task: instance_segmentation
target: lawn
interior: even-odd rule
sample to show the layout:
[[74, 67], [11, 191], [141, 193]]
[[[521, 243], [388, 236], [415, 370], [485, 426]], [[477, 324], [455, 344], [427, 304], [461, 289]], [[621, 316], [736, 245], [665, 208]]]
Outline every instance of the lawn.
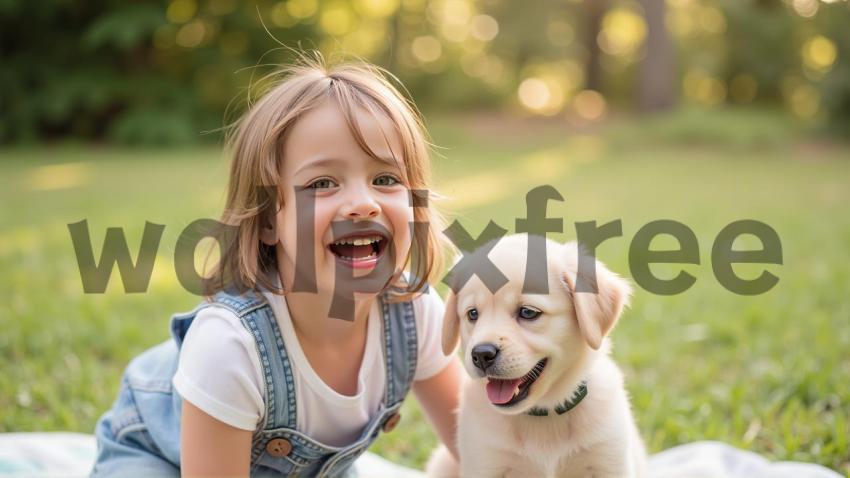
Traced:
[[[623, 367], [639, 427], [652, 452], [695, 440], [721, 440], [777, 459], [816, 462], [850, 475], [850, 213], [850, 146], [804, 138], [780, 113], [751, 111], [681, 112], [669, 117], [636, 120], [615, 119], [602, 126], [569, 130], [554, 122], [472, 116], [432, 120], [432, 135], [441, 148], [435, 160], [436, 189], [447, 196], [440, 207], [476, 236], [490, 219], [512, 232], [516, 218], [525, 216], [524, 194], [536, 185], [549, 184], [560, 190], [566, 201], [549, 203], [549, 216], [565, 218], [562, 239], [575, 238], [574, 221], [622, 221], [623, 236], [601, 244], [597, 257], [629, 278], [628, 247], [638, 228], [655, 219], [673, 219], [688, 225], [698, 237], [701, 263], [697, 265], [653, 267], [658, 276], [673, 277], [680, 268], [697, 277], [694, 286], [679, 295], [658, 296], [636, 287], [632, 304], [613, 333], [615, 359]], [[227, 161], [217, 148], [134, 150], [66, 145], [0, 151], [0, 431], [92, 431], [97, 418], [113, 401], [122, 369], [131, 357], [168, 337], [169, 314], [192, 308], [198, 299], [180, 288], [173, 269], [173, 249], [182, 228], [199, 217], [217, 218], [223, 203]], [[148, 293], [125, 294], [114, 272], [106, 294], [84, 294], [67, 224], [87, 219], [97, 257], [107, 227], [124, 227], [131, 252], [138, 250], [145, 221], [166, 225]], [[719, 230], [737, 219], [756, 219], [774, 227], [782, 241], [784, 264], [765, 267], [781, 279], [771, 291], [757, 296], [739, 296], [721, 287], [711, 271], [711, 246]], [[420, 467], [436, 442], [413, 399], [404, 406], [402, 425], [380, 439], [374, 450], [396, 461]], [[743, 277], [756, 277], [762, 267], [735, 266]], [[675, 247], [670, 237], [659, 237], [652, 247]], [[744, 236], [736, 245], [757, 249], [759, 242]]]

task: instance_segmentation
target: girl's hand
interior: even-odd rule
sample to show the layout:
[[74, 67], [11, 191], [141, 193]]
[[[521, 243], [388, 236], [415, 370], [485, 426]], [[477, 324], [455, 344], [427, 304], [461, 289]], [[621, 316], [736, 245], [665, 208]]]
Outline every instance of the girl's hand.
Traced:
[[250, 469], [250, 449], [252, 441], [252, 432], [230, 426], [212, 417], [187, 401], [183, 399], [181, 426], [181, 473], [183, 477], [210, 476], [248, 477]]

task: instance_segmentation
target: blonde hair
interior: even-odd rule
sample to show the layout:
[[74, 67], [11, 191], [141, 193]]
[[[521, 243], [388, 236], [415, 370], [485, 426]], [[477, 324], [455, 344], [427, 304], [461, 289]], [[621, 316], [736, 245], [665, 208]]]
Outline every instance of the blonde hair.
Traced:
[[226, 143], [232, 157], [226, 203], [220, 222], [228, 229], [229, 240], [222, 242], [220, 258], [205, 282], [204, 292], [209, 295], [228, 288], [255, 289], [262, 287], [279, 292], [270, 272], [277, 272], [274, 246], [268, 246], [260, 241], [261, 229], [273, 219], [278, 207], [283, 207], [283, 193], [279, 185], [283, 161], [282, 148], [287, 132], [303, 114], [327, 100], [336, 101], [345, 116], [352, 133], [364, 152], [375, 157], [363, 137], [355, 115], [355, 108], [363, 109], [373, 114], [383, 114], [390, 120], [401, 141], [403, 162], [411, 194], [417, 191], [428, 191], [428, 198], [411, 197], [412, 206], [426, 200], [422, 207], [413, 207], [414, 222], [427, 224], [427, 233], [414, 227], [413, 241], [404, 266], [411, 268], [409, 282], [398, 278], [392, 285], [390, 296], [395, 300], [407, 300], [424, 290], [426, 285], [438, 278], [443, 269], [443, 249], [447, 244], [441, 233], [444, 222], [432, 204], [435, 196], [429, 189], [430, 179], [429, 145], [421, 117], [416, 107], [391, 84], [387, 77], [396, 78], [380, 68], [362, 61], [328, 66], [319, 54], [309, 58], [302, 54], [300, 61], [275, 73], [273, 85], [228, 131]]

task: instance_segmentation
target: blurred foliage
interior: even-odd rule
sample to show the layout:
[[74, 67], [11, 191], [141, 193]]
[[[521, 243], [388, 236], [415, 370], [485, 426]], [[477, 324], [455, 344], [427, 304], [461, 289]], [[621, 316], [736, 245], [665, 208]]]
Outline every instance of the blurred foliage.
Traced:
[[[503, 0], [162, 0], [145, 2], [60, 0], [49, 2], [0, 0], [0, 51], [4, 62], [0, 74], [0, 143], [29, 142], [69, 137], [141, 144], [190, 143], [219, 137], [218, 130], [242, 110], [251, 87], [269, 71], [294, 59], [292, 48], [360, 56], [383, 66], [399, 76], [423, 109], [506, 109], [541, 115], [565, 115], [580, 123], [602, 119], [611, 108], [628, 109], [634, 103], [636, 71], [647, 52], [644, 45], [648, 28], [662, 28], [646, 20], [639, 0], [605, 0], [597, 37], [588, 34], [589, 3], [603, 0], [558, 0], [520, 4]], [[850, 3], [844, 0], [667, 0], [665, 23], [677, 48], [677, 69], [683, 102], [709, 107], [732, 103], [778, 103], [805, 124], [844, 134], [850, 132], [850, 40]], [[600, 64], [603, 77], [597, 91], [587, 91], [586, 73], [592, 50], [601, 50]]]

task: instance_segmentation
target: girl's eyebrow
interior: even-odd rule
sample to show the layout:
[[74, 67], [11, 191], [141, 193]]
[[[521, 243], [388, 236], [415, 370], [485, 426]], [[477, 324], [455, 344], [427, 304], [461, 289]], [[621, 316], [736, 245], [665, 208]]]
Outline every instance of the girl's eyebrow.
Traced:
[[[310, 161], [298, 168], [295, 172], [295, 175], [305, 170], [312, 168], [317, 168], [325, 166], [332, 166], [342, 164], [347, 162], [347, 160], [340, 158], [331, 157], [329, 158], [321, 158], [316, 160]], [[370, 156], [372, 159], [384, 164], [389, 167], [398, 168], [399, 166], [398, 162], [393, 158], [389, 158], [374, 156]]]

